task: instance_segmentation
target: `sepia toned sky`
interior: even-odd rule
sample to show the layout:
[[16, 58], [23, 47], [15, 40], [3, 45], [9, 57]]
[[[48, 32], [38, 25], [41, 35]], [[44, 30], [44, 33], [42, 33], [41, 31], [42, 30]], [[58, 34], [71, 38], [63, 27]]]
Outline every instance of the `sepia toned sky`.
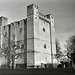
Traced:
[[10, 23], [14, 21], [19, 20], [26, 18], [27, 13], [26, 9], [27, 11], [26, 7], [31, 4], [35, 4], [39, 6], [39, 11], [44, 14], [49, 14], [49, 13], [53, 15], [54, 15], [55, 21], [55, 25], [56, 37], [59, 41], [63, 49], [64, 49], [65, 40], [70, 36], [74, 34], [75, 32], [75, 0], [0, 0], [0, 16], [4, 16], [8, 18], [8, 22]]

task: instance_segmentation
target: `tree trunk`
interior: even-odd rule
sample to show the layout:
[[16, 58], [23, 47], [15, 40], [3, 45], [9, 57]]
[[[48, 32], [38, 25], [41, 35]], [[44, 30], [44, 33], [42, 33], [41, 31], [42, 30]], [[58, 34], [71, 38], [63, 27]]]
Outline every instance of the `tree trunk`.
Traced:
[[10, 68], [10, 58], [8, 56], [7, 64], [9, 70]]
[[75, 53], [72, 53], [71, 56], [72, 66], [75, 70]]
[[14, 55], [12, 58], [12, 69], [14, 69]]
[[8, 53], [8, 57], [7, 62], [8, 69], [10, 69], [10, 61], [11, 63], [10, 58], [10, 53]]

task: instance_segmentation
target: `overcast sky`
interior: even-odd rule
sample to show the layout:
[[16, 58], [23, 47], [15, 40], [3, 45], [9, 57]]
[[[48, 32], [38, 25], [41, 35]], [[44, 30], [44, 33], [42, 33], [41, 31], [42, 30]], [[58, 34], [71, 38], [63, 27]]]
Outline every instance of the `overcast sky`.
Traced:
[[31, 4], [35, 4], [39, 6], [39, 11], [44, 14], [49, 14], [49, 13], [53, 15], [54, 15], [55, 21], [55, 25], [56, 37], [56, 39], [57, 37], [60, 42], [62, 47], [64, 46], [65, 41], [67, 38], [75, 33], [75, 0], [0, 0], [0, 16], [4, 16], [8, 18], [8, 21], [9, 23], [14, 21], [19, 20], [26, 18], [27, 13], [26, 8], [27, 6]]

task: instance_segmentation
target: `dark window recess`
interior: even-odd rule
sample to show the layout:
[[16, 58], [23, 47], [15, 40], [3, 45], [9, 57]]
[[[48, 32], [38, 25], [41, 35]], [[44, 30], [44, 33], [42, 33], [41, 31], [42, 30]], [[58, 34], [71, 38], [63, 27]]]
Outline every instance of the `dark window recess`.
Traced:
[[31, 20], [31, 17], [30, 18]]
[[44, 45], [45, 50], [46, 49], [46, 45]]
[[4, 29], [5, 31], [5, 27], [4, 25]]
[[21, 47], [22, 50], [24, 48], [24, 44], [22, 44]]
[[43, 28], [44, 33], [45, 32], [45, 28]]
[[35, 6], [36, 9], [38, 9], [38, 6]]
[[18, 26], [20, 23], [21, 22], [18, 22]]
[[14, 23], [12, 23], [12, 26], [14, 26]]
[[7, 32], [5, 32], [5, 36], [7, 36]]
[[19, 42], [21, 41], [17, 41], [17, 44], [21, 43]]
[[20, 22], [18, 22], [18, 28], [20, 26]]
[[22, 28], [20, 28], [19, 31], [19, 33], [22, 33]]
[[53, 17], [52, 16], [52, 18], [53, 18]]
[[37, 17], [34, 18], [37, 19]]

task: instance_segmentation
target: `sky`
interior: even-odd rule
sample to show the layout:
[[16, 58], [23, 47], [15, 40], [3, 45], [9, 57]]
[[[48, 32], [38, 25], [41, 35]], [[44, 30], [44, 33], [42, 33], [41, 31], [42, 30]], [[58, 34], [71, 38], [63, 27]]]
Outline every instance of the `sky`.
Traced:
[[4, 16], [8, 18], [8, 23], [10, 23], [18, 20], [25, 19], [27, 16], [27, 9], [26, 7], [31, 4], [35, 4], [39, 6], [39, 11], [44, 14], [52, 14], [54, 16], [55, 24], [55, 33], [56, 37], [59, 41], [63, 51], [65, 49], [64, 46], [66, 42], [64, 41], [68, 39], [68, 37], [69, 37], [75, 33], [75, 0], [0, 0], [0, 16]]

